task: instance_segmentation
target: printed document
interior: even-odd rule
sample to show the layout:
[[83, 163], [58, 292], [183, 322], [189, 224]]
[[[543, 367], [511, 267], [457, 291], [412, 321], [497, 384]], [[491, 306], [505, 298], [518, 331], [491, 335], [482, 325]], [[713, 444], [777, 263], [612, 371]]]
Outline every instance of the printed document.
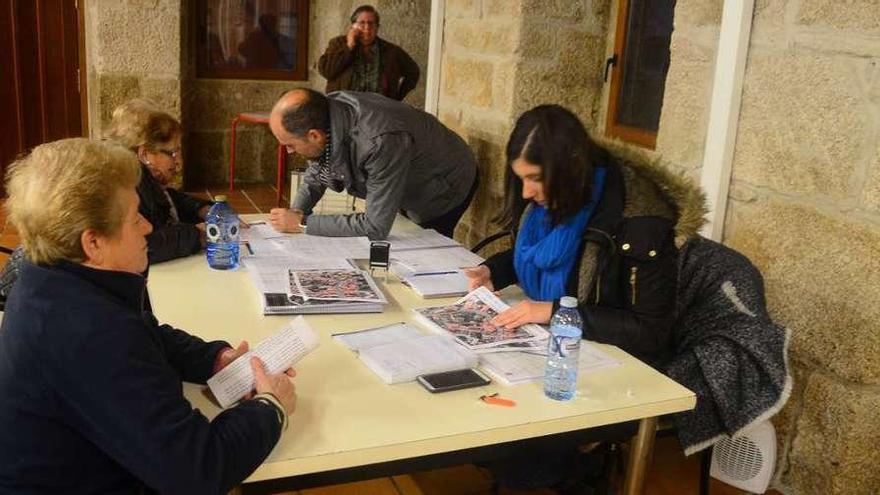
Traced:
[[[512, 385], [540, 379], [544, 376], [547, 358], [543, 355], [526, 352], [501, 352], [503, 353], [480, 354], [481, 368], [506, 385]], [[582, 340], [580, 344], [579, 355], [579, 375], [618, 365], [621, 363], [590, 343]]]
[[228, 365], [208, 380], [207, 384], [222, 407], [226, 408], [233, 404], [254, 389], [255, 382], [250, 363], [251, 356], [258, 356], [264, 364], [267, 373], [276, 374], [286, 370], [318, 346], [318, 338], [304, 318], [300, 315], [276, 333], [263, 341], [250, 351]]

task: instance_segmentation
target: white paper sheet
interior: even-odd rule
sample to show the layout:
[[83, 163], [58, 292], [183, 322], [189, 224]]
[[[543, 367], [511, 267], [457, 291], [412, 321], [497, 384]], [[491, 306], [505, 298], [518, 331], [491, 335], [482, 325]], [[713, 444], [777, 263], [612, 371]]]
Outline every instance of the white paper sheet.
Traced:
[[248, 224], [249, 227], [240, 229], [240, 237], [242, 241], [264, 240], [282, 238], [293, 234], [287, 234], [276, 231], [267, 221], [256, 221]]
[[468, 292], [469, 280], [461, 271], [453, 271], [448, 273], [416, 275], [402, 278], [401, 281], [412, 289], [423, 298], [447, 297], [464, 295]]
[[[481, 365], [483, 369], [503, 383], [510, 385], [531, 381], [543, 378], [546, 365], [546, 356], [523, 352], [499, 352], [501, 353], [480, 354]], [[587, 341], [581, 341], [579, 353], [579, 374], [584, 374], [610, 367], [619, 365], [619, 362]]]
[[440, 248], [411, 250], [399, 252], [392, 249], [391, 258], [391, 270], [399, 276], [404, 276], [453, 271], [463, 267], [470, 267], [477, 266], [485, 259], [461, 246]]
[[298, 234], [278, 239], [274, 239], [270, 241], [283, 251], [301, 257], [339, 259], [369, 259], [370, 240], [366, 237], [329, 237]]
[[263, 341], [249, 352], [235, 360], [207, 381], [208, 385], [222, 407], [226, 408], [254, 389], [255, 382], [249, 359], [255, 355], [261, 359], [264, 364], [267, 373], [274, 374], [283, 372], [318, 346], [318, 338], [303, 317], [299, 316], [293, 320], [276, 333]]
[[364, 363], [387, 383], [392, 384], [414, 380], [419, 375], [465, 368], [475, 366], [478, 361], [477, 355], [460, 346], [446, 335], [427, 335], [383, 345], [371, 347], [360, 352], [359, 356]]
[[394, 324], [347, 333], [333, 334], [332, 338], [354, 351], [358, 351], [380, 345], [401, 341], [407, 339], [420, 337], [422, 334], [418, 329], [411, 325], [402, 322]]
[[281, 254], [274, 256], [255, 256], [242, 259], [242, 264], [246, 267], [248, 275], [260, 293], [289, 293], [289, 285], [288, 270], [306, 270], [325, 269], [329, 270], [340, 269], [350, 269], [354, 266], [343, 258], [311, 258], [286, 254]]
[[391, 245], [391, 253], [408, 250], [455, 246], [460, 246], [460, 244], [454, 240], [442, 235], [432, 229], [419, 229], [417, 230], [389, 234], [387, 240]]

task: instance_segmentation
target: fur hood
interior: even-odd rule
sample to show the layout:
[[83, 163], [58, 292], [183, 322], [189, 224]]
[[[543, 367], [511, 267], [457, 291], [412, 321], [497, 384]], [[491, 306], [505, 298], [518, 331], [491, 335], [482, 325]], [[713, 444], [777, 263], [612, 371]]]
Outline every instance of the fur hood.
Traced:
[[705, 195], [697, 184], [687, 176], [673, 171], [658, 158], [648, 156], [643, 152], [609, 142], [600, 142], [600, 146], [604, 147], [614, 157], [624, 173], [627, 191], [624, 216], [628, 217], [651, 212], [666, 211], [675, 221], [675, 238], [676, 246], [681, 247], [686, 240], [698, 234], [700, 228], [706, 223], [705, 216], [708, 212]]

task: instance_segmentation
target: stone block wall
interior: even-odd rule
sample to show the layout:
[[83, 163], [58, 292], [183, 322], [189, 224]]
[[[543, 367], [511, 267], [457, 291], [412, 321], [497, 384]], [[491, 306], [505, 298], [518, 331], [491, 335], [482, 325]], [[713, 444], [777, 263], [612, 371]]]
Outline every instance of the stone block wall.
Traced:
[[87, 69], [86, 73], [89, 93], [90, 135], [100, 138], [109, 123], [113, 108], [132, 97], [148, 97], [158, 102], [172, 114], [179, 117], [181, 113], [180, 92], [181, 66], [180, 60], [181, 20], [180, 2], [172, 0], [160, 0], [133, 2], [121, 2], [113, 0], [90, 0], [84, 3], [86, 24], [85, 28]]
[[481, 184], [473, 203], [456, 232], [456, 237], [470, 246], [501, 228], [492, 221], [501, 208], [503, 194], [505, 165], [504, 150], [509, 134], [517, 117], [526, 110], [541, 103], [560, 103], [580, 114], [588, 128], [593, 129], [602, 88], [601, 73], [609, 7], [609, 0], [587, 0], [556, 2], [537, 0], [453, 0], [447, 2], [439, 111], [441, 121], [464, 137], [477, 155]]
[[756, 4], [734, 161], [725, 242], [748, 255], [765, 275], [769, 309], [777, 320], [791, 329], [790, 358], [798, 380], [791, 402], [775, 422], [784, 434], [780, 440], [781, 453], [776, 484], [788, 494], [880, 494], [880, 451], [880, 322], [880, 210], [877, 199], [880, 162], [880, 9], [875, 1], [836, 2], [831, 0], [759, 0]]
[[[791, 330], [790, 359], [795, 382], [792, 398], [775, 420], [779, 436], [779, 455], [774, 486], [789, 494], [874, 494], [880, 492], [879, 462], [880, 424], [880, 326], [880, 210], [877, 203], [880, 172], [880, 9], [871, 1], [841, 3], [829, 0], [757, 0], [745, 78], [724, 242], [747, 255], [764, 274], [769, 308], [775, 319]], [[693, 177], [700, 174], [722, 1], [714, 0], [678, 1], [657, 151], [665, 159]]]

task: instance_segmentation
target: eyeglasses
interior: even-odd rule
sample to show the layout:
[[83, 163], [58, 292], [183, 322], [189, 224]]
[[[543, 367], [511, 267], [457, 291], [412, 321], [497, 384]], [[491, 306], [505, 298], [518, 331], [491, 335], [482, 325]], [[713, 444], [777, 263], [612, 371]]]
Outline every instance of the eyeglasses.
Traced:
[[358, 22], [353, 23], [359, 27], [374, 27], [378, 26], [378, 22], [374, 21], [356, 21]]
[[172, 149], [171, 150], [159, 148], [157, 151], [173, 159], [176, 159], [180, 157], [181, 149], [179, 146], [178, 148]]

